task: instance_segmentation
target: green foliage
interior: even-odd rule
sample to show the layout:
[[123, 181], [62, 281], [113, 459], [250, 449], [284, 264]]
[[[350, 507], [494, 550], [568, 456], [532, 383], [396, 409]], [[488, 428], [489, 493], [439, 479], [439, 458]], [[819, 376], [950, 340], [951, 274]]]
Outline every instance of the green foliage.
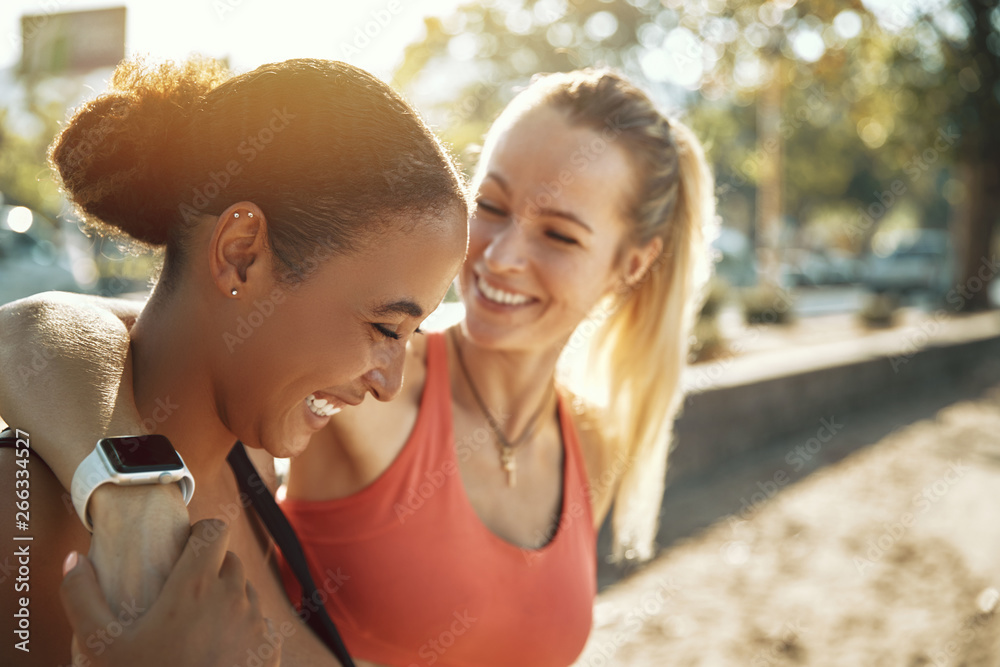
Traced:
[[[781, 88], [782, 189], [785, 215], [794, 229], [807, 226], [815, 215], [836, 208], [847, 210], [841, 242], [847, 251], [863, 251], [879, 224], [859, 224], [860, 213], [898, 182], [919, 217], [915, 225], [943, 227], [966, 195], [956, 178], [956, 165], [988, 145], [1000, 150], [1000, 21], [997, 0], [889, 3], [875, 14], [859, 0], [772, 0], [768, 1], [712, 0], [697, 2], [642, 0], [495, 0], [465, 6], [444, 20], [428, 20], [426, 39], [409, 47], [395, 81], [433, 118], [442, 133], [459, 151], [478, 141], [493, 118], [532, 73], [605, 65], [618, 67], [647, 87], [664, 105], [678, 110], [704, 141], [714, 164], [725, 223], [750, 231], [761, 161], [768, 157], [758, 144], [757, 105], [760, 93], [776, 80]], [[938, 137], [958, 130], [961, 138], [942, 148]], [[724, 202], [732, 196], [738, 204], [727, 209]]]
[[28, 119], [39, 126], [37, 131], [28, 133], [18, 132], [12, 126], [11, 112], [7, 109], [0, 110], [0, 190], [8, 202], [26, 206], [43, 213], [53, 220], [62, 206], [57, 187], [50, 175], [46, 162], [48, 143], [58, 130], [57, 118], [62, 117], [62, 108], [49, 107]]

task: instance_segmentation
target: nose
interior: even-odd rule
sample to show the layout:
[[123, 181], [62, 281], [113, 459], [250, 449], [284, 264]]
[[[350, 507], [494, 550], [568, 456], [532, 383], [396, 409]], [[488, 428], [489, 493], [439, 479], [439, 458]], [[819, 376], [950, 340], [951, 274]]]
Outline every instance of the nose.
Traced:
[[525, 245], [526, 241], [521, 222], [513, 217], [510, 222], [497, 231], [490, 239], [483, 256], [488, 269], [492, 272], [499, 273], [522, 270], [526, 264]]
[[380, 346], [375, 350], [373, 367], [363, 375], [363, 380], [367, 389], [375, 399], [383, 402], [390, 401], [398, 395], [401, 389], [403, 381], [403, 371], [405, 359], [405, 345], [400, 341], [388, 341], [388, 343]]

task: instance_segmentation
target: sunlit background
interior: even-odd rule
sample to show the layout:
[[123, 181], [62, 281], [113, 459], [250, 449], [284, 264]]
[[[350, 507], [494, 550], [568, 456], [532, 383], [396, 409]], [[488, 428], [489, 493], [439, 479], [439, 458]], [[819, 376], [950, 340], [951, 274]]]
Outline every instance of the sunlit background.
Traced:
[[[1000, 665], [1000, 629], [994, 613], [1000, 594], [1000, 534], [995, 511], [1000, 480], [1000, 316], [1000, 264], [1000, 11], [995, 0], [617, 0], [385, 1], [176, 0], [125, 3], [124, 53], [178, 59], [195, 52], [224, 59], [238, 72], [292, 57], [338, 58], [370, 70], [407, 95], [471, 170], [482, 135], [501, 108], [534, 73], [604, 65], [621, 68], [704, 140], [716, 177], [721, 234], [715, 241], [716, 273], [691, 341], [690, 397], [679, 422], [659, 540], [664, 553], [654, 565], [629, 577], [601, 561], [601, 586], [619, 582], [598, 600], [593, 641], [582, 664], [669, 664]], [[0, 20], [0, 303], [50, 288], [109, 295], [143, 295], [155, 259], [83, 233], [48, 176], [44, 150], [69, 108], [102, 91], [112, 67], [75, 62], [70, 37], [44, 36], [64, 12], [122, 7], [122, 3], [4, 2]], [[120, 49], [121, 30], [78, 25], [77, 41]], [[38, 49], [38, 60], [22, 60], [22, 41]], [[953, 481], [955, 460], [974, 468]], [[898, 528], [909, 511], [917, 523]]]

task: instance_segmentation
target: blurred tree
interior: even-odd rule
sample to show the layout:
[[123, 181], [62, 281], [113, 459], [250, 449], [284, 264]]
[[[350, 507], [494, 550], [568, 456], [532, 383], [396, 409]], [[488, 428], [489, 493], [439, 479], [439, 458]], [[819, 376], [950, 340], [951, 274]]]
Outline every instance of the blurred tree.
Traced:
[[[776, 215], [774, 200], [793, 234], [811, 225], [840, 220], [835, 229], [823, 231], [826, 242], [852, 252], [865, 251], [883, 220], [918, 211], [910, 226], [946, 227], [955, 208], [953, 231], [964, 285], [982, 268], [997, 215], [997, 168], [1000, 24], [997, 0], [913, 0], [903, 3], [850, 0], [706, 0], [696, 3], [673, 0], [494, 0], [464, 7], [445, 19], [428, 19], [425, 39], [409, 46], [394, 83], [416, 100], [459, 151], [478, 141], [496, 114], [533, 72], [566, 70], [589, 65], [618, 67], [644, 85], [664, 106], [685, 109], [685, 119], [705, 142], [715, 166], [725, 223], [752, 233], [762, 185], [773, 194], [768, 215]], [[758, 108], [766, 90], [779, 111], [768, 135], [758, 131]], [[987, 303], [985, 287], [960, 305], [973, 309]], [[902, 199], [914, 203], [913, 207], [895, 207]]]
[[50, 220], [55, 220], [63, 204], [57, 188], [49, 174], [47, 164], [47, 151], [48, 143], [58, 130], [58, 119], [64, 115], [64, 108], [50, 107], [22, 119], [33, 126], [39, 126], [33, 131], [25, 132], [14, 127], [9, 109], [0, 110], [0, 190], [6, 203], [26, 206], [41, 212]]

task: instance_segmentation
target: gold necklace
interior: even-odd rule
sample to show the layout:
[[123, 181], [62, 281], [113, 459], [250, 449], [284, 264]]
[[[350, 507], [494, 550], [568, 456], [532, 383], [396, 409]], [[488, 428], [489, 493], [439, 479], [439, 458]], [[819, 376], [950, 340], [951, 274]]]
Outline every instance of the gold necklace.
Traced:
[[450, 331], [461, 371], [480, 410], [486, 419], [495, 436], [500, 449], [500, 457], [501, 467], [507, 474], [507, 487], [516, 487], [516, 469], [515, 448], [527, 441], [532, 434], [540, 418], [549, 402], [549, 394], [547, 393], [545, 399], [531, 417], [522, 434], [512, 442], [507, 439], [500, 425], [493, 417], [476, 387], [466, 364], [455, 329]]

